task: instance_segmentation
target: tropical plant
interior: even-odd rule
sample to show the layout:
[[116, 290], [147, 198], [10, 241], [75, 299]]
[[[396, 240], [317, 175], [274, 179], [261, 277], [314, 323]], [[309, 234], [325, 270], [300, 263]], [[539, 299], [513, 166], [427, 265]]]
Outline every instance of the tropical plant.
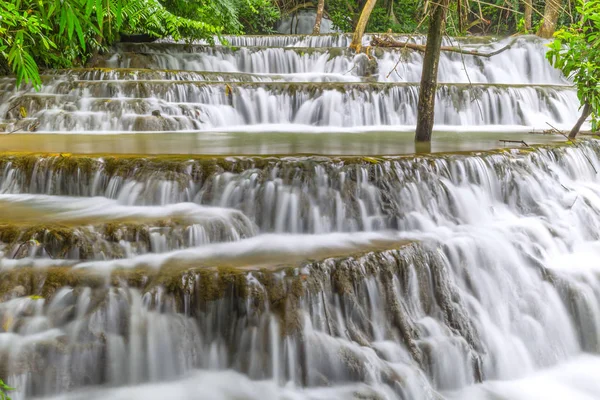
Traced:
[[13, 0], [9, 2], [0, 2], [0, 56], [16, 76], [18, 85], [23, 82], [33, 84], [36, 88], [40, 86], [39, 66], [62, 68], [82, 64], [95, 53], [112, 44], [123, 33], [143, 33], [158, 37], [170, 36], [177, 40], [181, 38], [213, 40], [214, 35], [220, 35], [223, 29], [223, 25], [178, 16], [172, 13], [158, 0]]
[[592, 130], [596, 131], [599, 125], [600, 105], [600, 65], [598, 61], [600, 57], [600, 0], [580, 0], [577, 9], [581, 16], [580, 20], [569, 27], [558, 30], [554, 35], [555, 39], [549, 45], [547, 57], [551, 63], [573, 81], [576, 87], [579, 100], [582, 107], [582, 115], [577, 124], [571, 132], [570, 137], [574, 137], [587, 117], [591, 116]]
[[276, 22], [280, 17], [279, 10], [271, 0], [164, 0], [163, 3], [169, 11], [176, 15], [218, 26], [222, 28], [222, 32], [232, 34], [239, 34], [246, 33], [250, 34], [271, 33]]
[[24, 81], [38, 87], [42, 84], [39, 76], [37, 63], [34, 58], [37, 48], [41, 45], [48, 53], [52, 49], [56, 49], [56, 44], [45, 35], [49, 31], [50, 27], [43, 22], [39, 15], [34, 15], [21, 11], [17, 4], [2, 2], [0, 5], [0, 55], [6, 59], [8, 67], [12, 69], [17, 77], [17, 85]]
[[280, 18], [280, 12], [276, 5], [270, 0], [237, 0], [236, 5], [238, 12], [238, 17], [241, 24], [242, 24], [244, 33], [251, 34], [258, 34], [273, 33], [275, 24]]
[[239, 21], [237, 15], [237, 8], [234, 0], [163, 0], [162, 3], [170, 12], [177, 16], [186, 18], [197, 21], [202, 21], [213, 26], [220, 27], [222, 31], [234, 34], [242, 33], [242, 26]]
[[5, 384], [1, 378], [0, 381], [0, 400], [11, 400], [11, 399], [8, 394], [8, 392], [16, 390], [15, 389]]

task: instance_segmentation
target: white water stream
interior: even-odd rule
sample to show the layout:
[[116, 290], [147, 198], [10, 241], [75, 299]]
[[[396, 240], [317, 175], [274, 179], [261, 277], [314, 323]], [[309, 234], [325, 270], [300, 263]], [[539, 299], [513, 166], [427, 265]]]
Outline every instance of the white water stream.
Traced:
[[[118, 179], [100, 163], [74, 180], [61, 172], [60, 161], [41, 160], [29, 171], [10, 163], [5, 165], [3, 203], [21, 204], [18, 212], [52, 211], [52, 221], [73, 221], [88, 214], [95, 222], [116, 217], [98, 211], [107, 200], [88, 198], [65, 204], [42, 193], [62, 195], [77, 191], [82, 195], [102, 192], [118, 201], [118, 215], [146, 213], [150, 219], [157, 216], [154, 205], [178, 204], [184, 192], [197, 204], [231, 208], [228, 213], [215, 209], [216, 215], [232, 215], [238, 209], [260, 230], [257, 236], [218, 245], [202, 244], [174, 251], [156, 246], [151, 254], [106, 261], [51, 260], [35, 252], [35, 259], [2, 260], [0, 267], [5, 273], [22, 268], [65, 265], [105, 272], [118, 268], [212, 265], [270, 266], [336, 257], [303, 265], [297, 272], [247, 272], [245, 285], [254, 288], [250, 300], [226, 298], [201, 304], [194, 298], [203, 291], [200, 276], [181, 310], [175, 295], [153, 289], [63, 287], [50, 300], [22, 297], [0, 303], [0, 318], [8, 332], [0, 334], [0, 352], [11, 383], [35, 396], [75, 390], [58, 398], [155, 398], [169, 396], [185, 399], [218, 398], [349, 398], [350, 394], [392, 399], [453, 398], [538, 398], [546, 393], [542, 383], [549, 379], [569, 398], [584, 399], [600, 395], [587, 373], [577, 372], [598, 364], [594, 355], [600, 350], [600, 176], [600, 144], [592, 140], [573, 147], [539, 150], [521, 155], [454, 156], [449, 158], [409, 158], [354, 165], [319, 161], [284, 159], [259, 168], [244, 163], [241, 172], [219, 172], [200, 178], [189, 163], [182, 173], [189, 174], [188, 186], [172, 186], [168, 197], [158, 196], [157, 182], [168, 180], [169, 168], [119, 169]], [[260, 276], [290, 277], [299, 272], [320, 286], [306, 286], [297, 307], [300, 330], [280, 333], [293, 314], [281, 320], [259, 294], [273, 291]], [[396, 248], [347, 259], [344, 255], [386, 248]], [[189, 206], [185, 212], [180, 218], [190, 218], [197, 212]], [[8, 297], [31, 289], [14, 287]], [[238, 170], [235, 162], [225, 169]]]
[[[12, 399], [224, 399], [268, 399], [511, 400], [600, 398], [600, 273], [600, 141], [589, 139], [574, 144], [498, 152], [400, 157], [250, 156], [132, 156], [1, 153], [0, 162], [0, 377], [18, 389]], [[371, 60], [347, 53], [347, 36], [229, 37], [234, 48], [169, 43], [122, 44], [100, 63], [117, 69], [85, 69], [47, 73], [41, 93], [15, 87], [11, 78], [0, 79], [0, 130], [20, 129], [53, 135], [104, 135], [142, 132], [179, 139], [194, 132], [207, 137], [234, 130], [233, 141], [252, 135], [339, 135], [342, 148], [348, 135], [405, 134], [414, 128], [421, 56], [412, 53], [389, 75], [401, 54], [389, 51], [376, 52]], [[570, 126], [578, 117], [577, 97], [570, 84], [544, 61], [544, 42], [525, 37], [516, 39], [508, 51], [487, 59], [442, 55], [436, 110], [436, 129], [511, 133]], [[510, 43], [463, 38], [460, 45], [486, 52]]]
[[[248, 37], [242, 47], [215, 47], [169, 43], [122, 44], [95, 64], [108, 69], [74, 70], [43, 77], [46, 83], [40, 94], [29, 89], [16, 90], [12, 79], [0, 80], [0, 129], [8, 132], [71, 133], [202, 132], [255, 130], [321, 132], [353, 129], [364, 134], [377, 130], [414, 131], [422, 54], [376, 49], [371, 56], [353, 54], [344, 47], [283, 47], [288, 37]], [[454, 45], [487, 53], [509, 46], [507, 50], [489, 58], [449, 53], [442, 53], [439, 72], [440, 87], [436, 102], [436, 123], [440, 129], [455, 128], [483, 131], [524, 131], [548, 129], [548, 124], [566, 129], [573, 125], [578, 116], [578, 101], [573, 88], [545, 59], [545, 42], [532, 36], [498, 41], [452, 40]], [[333, 36], [318, 36], [324, 46]], [[27, 118], [22, 118], [21, 109], [26, 110]], [[237, 39], [229, 38], [235, 46]]]

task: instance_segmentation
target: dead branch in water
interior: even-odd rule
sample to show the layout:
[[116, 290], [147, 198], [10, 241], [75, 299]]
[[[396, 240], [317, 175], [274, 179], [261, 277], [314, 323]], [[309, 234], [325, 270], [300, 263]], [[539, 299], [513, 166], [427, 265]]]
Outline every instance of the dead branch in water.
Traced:
[[[373, 36], [371, 42], [371, 46], [376, 47], [399, 48], [404, 48], [424, 52], [426, 47], [427, 46], [408, 42], [402, 42], [398, 41], [388, 34], [381, 36]], [[439, 50], [447, 52], [453, 52], [463, 54], [488, 58], [501, 53], [509, 49], [515, 41], [513, 40], [506, 46], [489, 53], [484, 53], [473, 50], [466, 50], [459, 47], [447, 46], [441, 46]]]
[[569, 140], [569, 137], [561, 131], [559, 130], [551, 124], [547, 122], [546, 123], [547, 125], [551, 127], [553, 132], [557, 133], [563, 136]]
[[531, 147], [525, 141], [521, 140], [499, 140], [500, 142], [507, 143], [516, 143], [521, 144], [527, 147]]

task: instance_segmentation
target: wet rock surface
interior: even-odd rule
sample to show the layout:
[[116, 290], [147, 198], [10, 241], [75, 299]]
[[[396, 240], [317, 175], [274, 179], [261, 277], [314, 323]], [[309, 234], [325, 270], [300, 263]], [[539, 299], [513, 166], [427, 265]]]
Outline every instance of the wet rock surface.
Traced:
[[[592, 327], [597, 290], [594, 274], [575, 275], [548, 257], [554, 249], [572, 245], [573, 231], [595, 241], [599, 217], [593, 205], [600, 148], [594, 139], [577, 144], [493, 152], [411, 157], [226, 157], [6, 154], [0, 157], [0, 214], [5, 222], [0, 228], [3, 256], [0, 265], [0, 351], [3, 361], [0, 377], [21, 387], [19, 397], [49, 396], [108, 386], [118, 391], [149, 382], [167, 382], [198, 370], [234, 371], [252, 382], [266, 380], [309, 390], [329, 390], [344, 397], [346, 382], [362, 382], [353, 391], [361, 396], [386, 394], [398, 399], [441, 398], [474, 385], [554, 366], [583, 351], [596, 351], [598, 341]], [[581, 198], [572, 206], [574, 190]], [[556, 221], [548, 224], [549, 209]], [[577, 215], [576, 224], [563, 224]]]
[[[208, 154], [206, 137], [221, 136], [245, 146], [253, 134], [284, 136], [294, 150], [275, 154], [302, 154], [304, 134], [335, 141], [351, 155], [346, 133], [359, 141], [376, 141], [376, 130], [413, 133], [422, 54], [371, 48], [366, 55], [347, 51], [348, 35], [228, 37], [231, 46], [208, 47], [205, 43], [124, 43], [97, 57], [89, 68], [44, 72], [42, 91], [16, 87], [14, 78], [0, 78], [0, 130], [29, 130], [57, 138], [83, 154], [51, 153], [42, 141], [33, 153], [0, 153], [0, 378], [17, 388], [12, 399], [234, 399], [448, 399], [549, 398], [557, 393], [579, 400], [584, 386], [597, 398], [589, 371], [600, 350], [600, 287], [598, 280], [600, 225], [600, 142], [595, 140], [493, 151], [383, 157], [368, 155], [322, 157], [323, 151], [292, 156], [93, 154], [97, 148], [82, 150], [72, 134], [96, 135], [112, 152], [125, 153], [121, 143], [140, 140], [136, 152], [151, 148], [148, 137], [167, 136], [169, 141], [189, 140]], [[496, 135], [571, 124], [577, 117], [577, 98], [570, 82], [551, 68], [545, 59], [544, 41], [520, 36], [506, 52], [485, 60], [446, 54], [441, 56], [436, 127]], [[445, 39], [487, 53], [507, 43], [489, 38]], [[399, 38], [422, 43], [424, 37]]]

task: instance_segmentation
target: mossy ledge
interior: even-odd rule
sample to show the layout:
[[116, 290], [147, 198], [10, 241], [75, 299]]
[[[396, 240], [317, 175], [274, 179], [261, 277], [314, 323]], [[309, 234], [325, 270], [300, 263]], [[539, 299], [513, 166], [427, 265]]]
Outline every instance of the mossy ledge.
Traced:
[[[132, 251], [143, 254], [152, 251], [151, 231], [158, 228], [164, 235], [168, 236], [171, 244], [175, 248], [183, 248], [187, 246], [186, 231], [191, 224], [177, 219], [170, 218], [158, 220], [139, 222], [106, 222], [99, 221], [93, 224], [68, 224], [62, 223], [29, 224], [16, 222], [0, 224], [0, 241], [4, 246], [4, 256], [13, 259], [20, 259], [32, 256], [31, 251], [35, 247], [35, 256], [42, 256], [54, 259], [71, 259], [86, 260], [123, 258], [127, 256], [125, 249], [120, 243], [125, 240]], [[214, 240], [226, 239], [227, 231], [226, 226], [215, 223], [211, 224], [212, 230], [208, 231]], [[28, 216], [22, 216], [16, 213], [13, 221], [17, 221]]]
[[183, 155], [151, 155], [96, 153], [85, 154], [30, 152], [0, 152], [0, 166], [5, 167], [10, 163], [11, 167], [26, 172], [31, 172], [39, 166], [51, 167], [55, 172], [80, 173], [90, 174], [102, 167], [107, 174], [114, 175], [128, 174], [132, 171], [165, 171], [175, 173], [203, 172], [208, 173], [220, 171], [233, 172], [241, 172], [249, 168], [262, 168], [279, 163], [286, 163], [300, 165], [311, 163], [325, 164], [368, 165], [378, 164], [388, 161], [418, 159], [444, 159], [456, 156], [476, 156], [483, 157], [501, 154], [516, 156], [525, 156], [536, 150], [558, 151], [568, 147], [575, 147], [590, 140], [599, 140], [600, 136], [585, 140], [558, 142], [550, 144], [537, 144], [516, 148], [501, 148], [483, 151], [462, 151], [413, 154], [393, 156], [366, 155], [356, 156], [328, 156], [301, 154], [295, 155], [284, 154], [260, 155]]
[[[247, 350], [240, 341], [243, 333], [256, 329], [269, 331], [273, 326], [281, 336], [290, 337], [301, 347], [315, 343], [307, 339], [305, 329], [317, 329], [333, 337], [347, 337], [363, 346], [370, 347], [374, 337], [374, 327], [370, 315], [374, 306], [378, 308], [392, 337], [405, 343], [413, 359], [427, 370], [427, 344], [419, 340], [421, 335], [416, 322], [423, 314], [414, 315], [410, 304], [420, 303], [426, 315], [443, 315], [444, 322], [454, 334], [463, 338], [477, 360], [482, 351], [476, 331], [449, 282], [448, 270], [436, 249], [416, 242], [393, 249], [321, 260], [273, 269], [249, 269], [213, 266], [186, 268], [173, 266], [156, 271], [148, 268], [114, 270], [110, 273], [73, 268], [67, 262], [50, 268], [33, 268], [25, 264], [9, 269], [0, 270], [0, 299], [6, 302], [15, 301], [14, 311], [0, 328], [0, 332], [17, 326], [35, 310], [44, 314], [60, 311], [57, 326], [68, 326], [74, 319], [98, 321], [98, 316], [104, 316], [116, 295], [123, 304], [122, 310], [130, 310], [135, 298], [142, 298], [144, 311], [156, 311], [172, 318], [192, 318], [202, 332], [215, 340], [219, 340], [231, 351], [242, 356]], [[93, 324], [95, 330], [88, 343], [106, 351], [106, 336]], [[128, 320], [130, 311], [125, 311], [120, 320], [109, 322], [122, 326], [123, 340], [129, 340]], [[57, 354], [69, 355], [74, 346], [64, 346], [60, 338], [49, 344]], [[64, 307], [60, 300], [67, 298], [68, 304], [77, 304], [82, 297], [87, 305], [84, 314], [75, 312], [74, 307]], [[317, 325], [318, 329], [305, 324], [312, 318]], [[32, 363], [21, 367], [30, 370], [38, 364]], [[376, 304], [368, 294], [378, 293]], [[235, 364], [233, 368], [244, 371], [245, 366]], [[34, 347], [32, 357], [42, 350]], [[303, 368], [307, 368], [303, 360], [299, 360]], [[144, 335], [145, 329], [137, 333]]]
[[[515, 148], [505, 148], [489, 151], [465, 151], [461, 152], [391, 156], [325, 156], [296, 155], [248, 156], [158, 155], [39, 153], [0, 153], [0, 167], [3, 172], [3, 184], [12, 186], [21, 193], [38, 193], [77, 196], [90, 196], [105, 195], [110, 183], [128, 180], [144, 182], [147, 189], [166, 181], [176, 184], [179, 191], [187, 190], [192, 193], [200, 188], [207, 189], [202, 202], [208, 202], [213, 179], [223, 173], [246, 174], [258, 173], [258, 181], [269, 180], [269, 173], [277, 173], [286, 184], [300, 178], [309, 181], [314, 178], [315, 168], [323, 168], [332, 172], [345, 170], [349, 179], [356, 179], [357, 171], [353, 166], [366, 168], [370, 176], [375, 177], [394, 169], [400, 169], [406, 174], [416, 173], [424, 168], [443, 168], [443, 164], [437, 167], [438, 161], [449, 161], [471, 157], [478, 157], [491, 164], [496, 164], [497, 156], [514, 159], [535, 157], [540, 152], [559, 158], [570, 148], [580, 148], [595, 152], [600, 150], [593, 142], [594, 138], [575, 142], [562, 142], [549, 145], [538, 145]], [[180, 201], [190, 201], [184, 197]]]
[[344, 296], [353, 295], [355, 287], [361, 284], [366, 277], [385, 273], [400, 274], [405, 262], [419, 253], [418, 244], [407, 242], [392, 249], [379, 251], [373, 251], [316, 261], [308, 261], [298, 264], [265, 268], [200, 265], [196, 267], [171, 263], [157, 269], [147, 266], [139, 266], [127, 269], [115, 269], [108, 272], [99, 269], [77, 268], [77, 260], [55, 261], [51, 267], [35, 267], [30, 259], [21, 260], [9, 268], [0, 268], [0, 301], [6, 302], [19, 297], [29, 297], [50, 302], [61, 288], [73, 288], [76, 292], [88, 287], [103, 297], [110, 290], [118, 288], [134, 289], [152, 297], [151, 307], [159, 309], [166, 304], [174, 307], [173, 311], [195, 316], [213, 302], [226, 299], [231, 299], [241, 307], [249, 307], [256, 312], [270, 311], [281, 318], [284, 333], [291, 333], [301, 326], [301, 320], [297, 314], [301, 300], [314, 295], [328, 287], [335, 294]]

